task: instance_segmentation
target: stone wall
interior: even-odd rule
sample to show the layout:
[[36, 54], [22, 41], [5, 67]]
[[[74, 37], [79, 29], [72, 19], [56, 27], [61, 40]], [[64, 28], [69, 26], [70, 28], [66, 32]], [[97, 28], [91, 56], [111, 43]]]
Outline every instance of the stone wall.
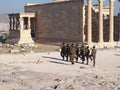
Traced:
[[83, 33], [82, 35], [83, 27], [83, 2], [80, 1], [82, 0], [77, 0], [73, 1], [70, 1], [60, 2], [45, 4], [29, 5], [25, 6], [25, 12], [29, 12], [36, 13], [36, 24], [37, 22], [36, 39], [38, 41], [46, 41], [69, 42], [83, 42]]
[[8, 43], [15, 44], [13, 43], [18, 43], [20, 39], [20, 30], [10, 30], [9, 35], [9, 37], [6, 42]]

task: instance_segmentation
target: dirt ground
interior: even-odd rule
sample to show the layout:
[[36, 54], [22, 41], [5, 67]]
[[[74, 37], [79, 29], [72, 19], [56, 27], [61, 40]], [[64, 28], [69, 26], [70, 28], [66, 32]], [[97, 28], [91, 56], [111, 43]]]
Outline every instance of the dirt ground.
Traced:
[[[107, 49], [97, 50], [96, 62], [96, 66], [94, 67], [92, 66], [94, 62], [90, 61], [88, 65], [84, 64], [81, 63], [81, 59], [79, 58], [78, 62], [73, 65], [68, 61], [64, 60], [63, 61], [59, 50], [60, 48], [61, 43], [53, 44], [43, 43], [41, 44], [35, 44], [33, 48], [32, 49], [33, 53], [29, 53], [31, 52], [31, 47], [27, 46], [20, 46], [19, 48], [16, 46], [12, 46], [4, 45], [0, 47], [0, 75], [0, 90], [120, 90], [120, 49]], [[12, 49], [17, 51], [17, 49], [25, 49], [21, 52], [15, 53], [16, 54], [8, 52]]]
[[[21, 54], [23, 52], [29, 53], [31, 50], [36, 53], [43, 52], [45, 52], [52, 51], [50, 52], [55, 51], [59, 51], [61, 43], [60, 45], [60, 43], [58, 44], [50, 43], [52, 44], [47, 43], [43, 43], [39, 44], [41, 43], [38, 43], [34, 44], [35, 45], [31, 48], [30, 46], [26, 46], [24, 47], [24, 51], [21, 51], [22, 48], [17, 46], [14, 46], [14, 49], [19, 49]], [[10, 51], [13, 47], [10, 46], [6, 44], [2, 44], [4, 45], [0, 46], [0, 54], [4, 54], [7, 53], [5, 54], [10, 53]]]

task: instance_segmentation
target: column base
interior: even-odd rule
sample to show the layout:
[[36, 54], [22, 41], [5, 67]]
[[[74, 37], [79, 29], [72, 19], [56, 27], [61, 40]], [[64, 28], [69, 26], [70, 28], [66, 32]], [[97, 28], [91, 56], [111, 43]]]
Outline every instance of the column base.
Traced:
[[109, 40], [109, 43], [114, 43], [114, 40]]
[[31, 36], [31, 30], [29, 29], [27, 30], [20, 30], [20, 38], [18, 44], [22, 44], [27, 43], [27, 44], [31, 43], [35, 43], [34, 42]]
[[120, 41], [116, 41], [118, 42], [115, 42], [115, 46], [116, 48], [120, 48]]
[[94, 44], [92, 43], [94, 42], [91, 41], [87, 42], [87, 44]]
[[90, 48], [94, 46], [99, 49], [102, 48], [106, 49], [109, 48], [120, 48], [120, 41], [116, 41], [118, 42], [106, 42], [98, 43], [94, 43], [90, 42], [92, 43], [87, 43]]
[[106, 48], [104, 49], [110, 48], [114, 48], [115, 46], [115, 42], [112, 43], [108, 42], [103, 42], [101, 43], [94, 43], [93, 45], [97, 47], [95, 48]]

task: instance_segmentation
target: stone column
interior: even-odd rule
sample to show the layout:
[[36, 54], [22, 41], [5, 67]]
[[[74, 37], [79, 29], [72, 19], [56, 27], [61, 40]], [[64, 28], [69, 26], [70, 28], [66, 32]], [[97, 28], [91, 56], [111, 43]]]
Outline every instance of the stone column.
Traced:
[[99, 0], [99, 43], [102, 43], [103, 41], [103, 1], [105, 0]]
[[91, 11], [92, 3], [91, 5], [92, 1], [93, 0], [88, 0], [88, 18], [87, 16], [88, 22], [88, 28], [87, 26], [88, 34], [87, 39], [88, 41], [87, 40], [88, 44], [92, 43], [92, 18]]
[[15, 18], [13, 16], [13, 31], [15, 28]]
[[16, 26], [17, 22], [16, 17], [14, 17], [15, 23], [14, 27], [16, 31], [17, 27]]
[[23, 30], [23, 17], [20, 17], [20, 21], [19, 19], [20, 23], [20, 30]]
[[12, 21], [10, 16], [9, 18], [10, 22], [9, 20], [10, 31], [11, 29]]
[[119, 43], [120, 41], [120, 12], [118, 16], [119, 20], [118, 22], [119, 24]]
[[28, 17], [28, 28], [29, 30], [31, 25], [30, 24], [30, 17]]
[[11, 17], [11, 30], [13, 30], [13, 17]]
[[18, 31], [19, 27], [19, 19], [20, 18], [16, 17], [16, 28]]
[[114, 42], [114, 0], [109, 0], [110, 2], [110, 12], [109, 10], [110, 14], [110, 31], [109, 38], [109, 42]]

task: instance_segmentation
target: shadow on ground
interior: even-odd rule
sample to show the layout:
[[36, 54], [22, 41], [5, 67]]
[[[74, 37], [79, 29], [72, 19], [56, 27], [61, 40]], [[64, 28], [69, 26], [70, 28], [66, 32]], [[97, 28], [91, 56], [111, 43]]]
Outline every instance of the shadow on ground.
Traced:
[[120, 56], [120, 54], [113, 54], [116, 56]]
[[117, 68], [120, 68], [120, 66], [117, 66]]
[[[63, 62], [68, 62], [69, 61], [65, 61], [62, 59], [56, 58], [54, 57], [42, 56], [44, 58], [53, 59], [49, 61], [52, 63], [56, 63], [59, 64], [70, 65], [65, 63]], [[56, 60], [57, 61], [52, 61], [52, 60]], [[64, 61], [62, 62], [58, 62], [61, 61]], [[59, 60], [59, 61], [58, 61], [58, 60]]]
[[46, 58], [57, 60], [61, 60], [62, 62], [62, 59], [57, 58], [53, 57], [43, 56], [41, 57]]
[[49, 62], [59, 64], [70, 65], [65, 63], [55, 61], [51, 61]]

